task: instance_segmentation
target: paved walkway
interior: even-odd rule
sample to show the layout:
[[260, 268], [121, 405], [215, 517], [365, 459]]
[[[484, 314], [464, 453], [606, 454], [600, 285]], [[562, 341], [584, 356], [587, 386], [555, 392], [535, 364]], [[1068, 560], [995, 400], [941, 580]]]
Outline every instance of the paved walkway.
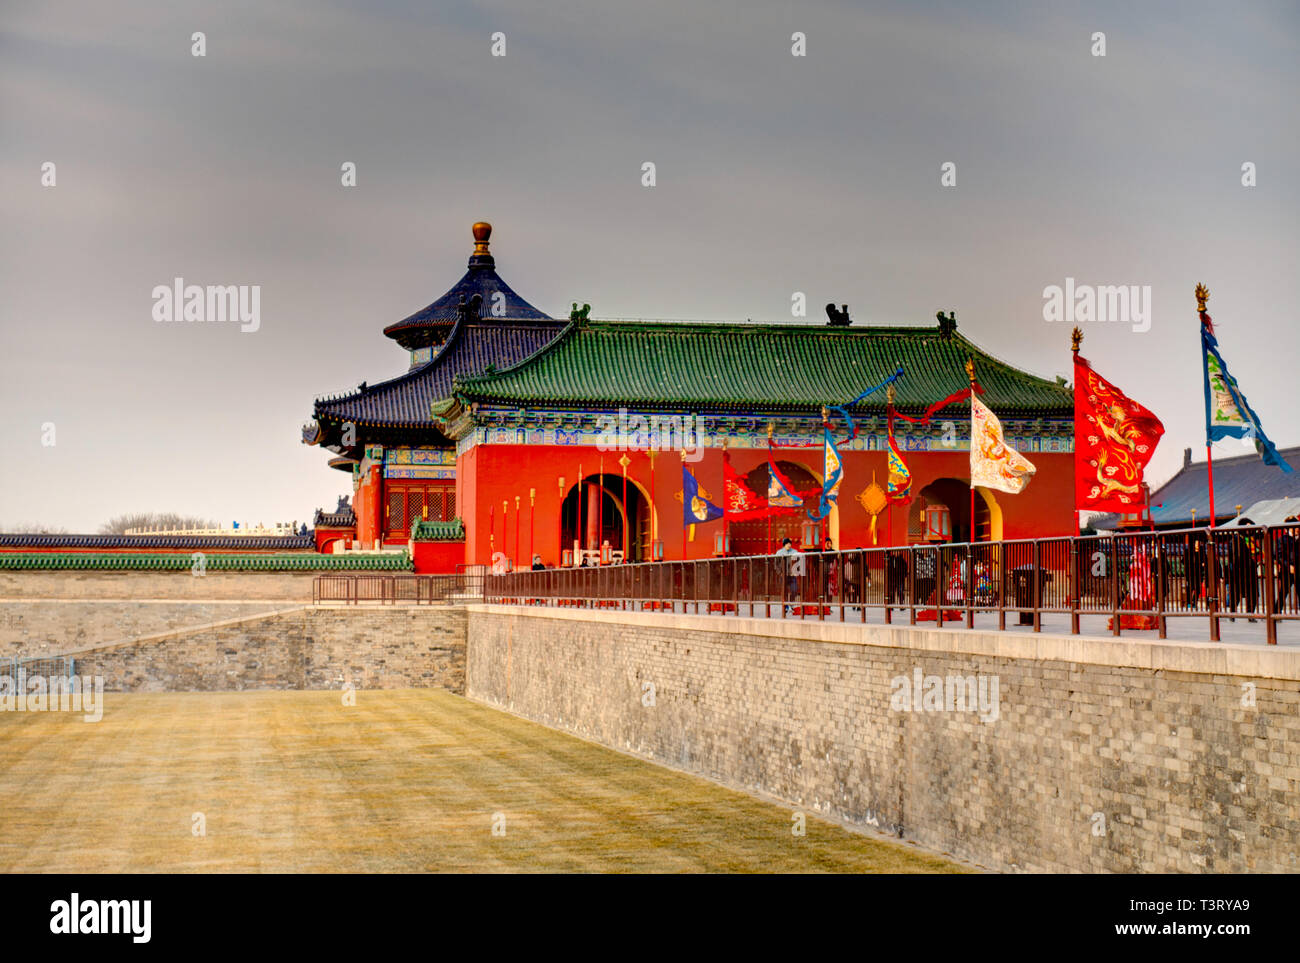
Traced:
[[[881, 837], [860, 834], [806, 815], [806, 835], [793, 835], [792, 810], [639, 760], [439, 690], [363, 690], [349, 708], [338, 691], [138, 694], [107, 693], [102, 721], [85, 722], [81, 713], [0, 713], [0, 871], [90, 873], [157, 872], [887, 872], [961, 872], [962, 868], [944, 858]], [[206, 835], [193, 834], [200, 812]]]

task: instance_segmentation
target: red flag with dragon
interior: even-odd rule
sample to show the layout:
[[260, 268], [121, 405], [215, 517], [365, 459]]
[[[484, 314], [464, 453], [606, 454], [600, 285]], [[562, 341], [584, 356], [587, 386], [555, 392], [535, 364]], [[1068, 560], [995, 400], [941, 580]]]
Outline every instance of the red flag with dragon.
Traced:
[[1143, 504], [1143, 474], [1164, 431], [1164, 425], [1150, 410], [1127, 396], [1119, 389], [1093, 370], [1089, 362], [1077, 353], [1081, 334], [1075, 329], [1074, 375], [1076, 510], [1132, 512]]

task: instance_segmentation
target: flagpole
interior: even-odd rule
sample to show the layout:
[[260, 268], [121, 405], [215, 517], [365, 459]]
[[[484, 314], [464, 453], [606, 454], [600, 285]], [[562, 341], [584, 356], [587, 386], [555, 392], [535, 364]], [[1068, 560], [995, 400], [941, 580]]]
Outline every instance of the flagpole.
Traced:
[[891, 444], [892, 440], [893, 406], [895, 395], [894, 385], [890, 384], [887, 389], [886, 434], [886, 477], [887, 483], [886, 487], [887, 501], [887, 527], [888, 531], [887, 546], [893, 548], [892, 511], [892, 506], [894, 499], [889, 489]]
[[658, 561], [654, 558], [655, 552], [655, 545], [657, 538], [657, 524], [655, 474], [655, 458], [658, 452], [650, 447], [647, 451], [647, 456], [650, 463], [650, 498], [651, 520], [651, 561]]
[[[685, 460], [686, 455], [684, 447], [680, 454], [683, 472], [682, 485], [682, 499], [685, 510], [691, 508], [686, 500], [687, 494], [685, 480], [685, 475], [689, 473], [689, 469], [686, 467]], [[687, 557], [687, 548], [688, 542], [693, 542], [694, 536], [694, 522], [687, 527], [687, 531], [684, 532], [682, 550], [682, 561], [685, 561]]]
[[[826, 540], [824, 534], [823, 521], [828, 527], [829, 509], [828, 507], [825, 519], [818, 519], [818, 541], [816, 551], [822, 551]], [[824, 405], [822, 411], [824, 432], [829, 432], [829, 411]], [[823, 447], [824, 456], [823, 461], [823, 491], [828, 481], [825, 452], [826, 448], [824, 442]], [[819, 505], [819, 512], [822, 506]]]
[[[729, 549], [729, 528], [727, 488], [727, 478], [726, 471], [730, 461], [725, 437], [722, 441], [723, 479], [722, 495], [723, 523], [723, 545]], [[729, 553], [724, 551], [724, 555]]]
[[975, 515], [975, 488], [973, 474], [973, 463], [974, 447], [976, 443], [974, 428], [975, 377], [973, 359], [968, 358], [965, 367], [971, 389], [970, 395], [971, 399], [970, 441], [972, 468], [969, 486], [969, 541], [973, 544], [976, 540]]
[[1212, 459], [1212, 450], [1211, 445], [1207, 438], [1207, 473], [1209, 500], [1209, 511], [1210, 515], [1209, 524], [1211, 528], [1216, 527], [1216, 521]]
[[766, 522], [766, 553], [770, 554], [773, 550], [772, 539], [772, 525], [771, 502], [772, 480], [771, 474], [772, 460], [772, 441], [774, 429], [774, 423], [769, 421], [767, 427], [769, 475], [768, 492], [768, 512]]
[[[1216, 516], [1215, 507], [1211, 440], [1209, 436], [1208, 410], [1209, 406], [1207, 386], [1207, 423], [1206, 427], [1207, 473], [1208, 492], [1210, 513], [1209, 524], [1210, 529], [1216, 527]], [[1195, 290], [1195, 295], [1198, 302], [1198, 316], [1204, 328], [1207, 319], [1206, 308], [1209, 297], [1209, 290], [1202, 284], [1198, 283]], [[1206, 364], [1204, 335], [1202, 333], [1202, 366], [1204, 370]], [[1208, 374], [1203, 372], [1203, 377], [1208, 378]]]
[[622, 454], [619, 463], [622, 469], [623, 530], [623, 560], [625, 564], [629, 561], [628, 557], [629, 547], [629, 529], [631, 521], [627, 497], [627, 468], [630, 462], [626, 454]]
[[[1075, 404], [1075, 415], [1077, 420], [1078, 406], [1077, 398], [1079, 389], [1078, 364], [1079, 352], [1084, 335], [1080, 327], [1076, 326], [1071, 331], [1071, 347], [1073, 358], [1072, 374], [1073, 378], [1072, 393]], [[1077, 421], [1074, 425], [1076, 443], [1072, 445], [1073, 449], [1074, 471], [1072, 482], [1073, 492], [1072, 502], [1075, 507], [1075, 530], [1081, 530], [1080, 521], [1080, 511], [1078, 502], [1079, 470], [1080, 449], [1077, 443], [1078, 431]]]

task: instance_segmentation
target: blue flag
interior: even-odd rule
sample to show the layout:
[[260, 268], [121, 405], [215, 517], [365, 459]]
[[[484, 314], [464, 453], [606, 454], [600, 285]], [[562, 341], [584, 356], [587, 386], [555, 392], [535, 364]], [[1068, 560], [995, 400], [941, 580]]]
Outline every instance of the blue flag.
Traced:
[[828, 428], [824, 428], [823, 483], [818, 514], [808, 513], [809, 518], [818, 521], [826, 517], [830, 512], [831, 504], [837, 501], [839, 485], [843, 475], [842, 461]]
[[682, 491], [684, 511], [684, 526], [703, 523], [723, 517], [723, 510], [699, 495], [698, 482], [683, 463], [683, 487]]
[[1230, 374], [1218, 348], [1217, 339], [1208, 325], [1203, 322], [1201, 330], [1203, 357], [1206, 428], [1207, 444], [1228, 437], [1252, 439], [1265, 464], [1277, 466], [1284, 472], [1291, 472], [1292, 468], [1282, 457], [1264, 433], [1258, 417], [1248, 404], [1235, 379]]

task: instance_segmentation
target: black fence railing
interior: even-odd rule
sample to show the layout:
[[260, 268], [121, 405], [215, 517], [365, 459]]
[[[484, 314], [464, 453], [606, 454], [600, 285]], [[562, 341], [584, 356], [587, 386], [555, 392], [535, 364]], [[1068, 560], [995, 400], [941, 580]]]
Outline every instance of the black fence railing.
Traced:
[[481, 572], [463, 572], [454, 574], [346, 574], [317, 576], [313, 582], [313, 602], [373, 603], [392, 604], [437, 604], [462, 601], [479, 601], [483, 599], [483, 576]]
[[905, 614], [910, 624], [933, 619], [939, 626], [956, 622], [972, 628], [977, 613], [996, 613], [999, 630], [1005, 629], [1008, 615], [1040, 632], [1044, 614], [1068, 615], [1070, 633], [1079, 634], [1081, 616], [1110, 616], [1109, 631], [1118, 637], [1123, 629], [1153, 629], [1166, 639], [1169, 619], [1205, 618], [1210, 641], [1220, 641], [1220, 622], [1227, 617], [1258, 624], [1268, 643], [1276, 644], [1279, 622], [1300, 619], [1300, 525], [1219, 528], [972, 543], [951, 543], [817, 553], [723, 558], [485, 574], [482, 593], [486, 602], [721, 613], [761, 617], [830, 619], [867, 622], [867, 610], [882, 610], [885, 623]]

